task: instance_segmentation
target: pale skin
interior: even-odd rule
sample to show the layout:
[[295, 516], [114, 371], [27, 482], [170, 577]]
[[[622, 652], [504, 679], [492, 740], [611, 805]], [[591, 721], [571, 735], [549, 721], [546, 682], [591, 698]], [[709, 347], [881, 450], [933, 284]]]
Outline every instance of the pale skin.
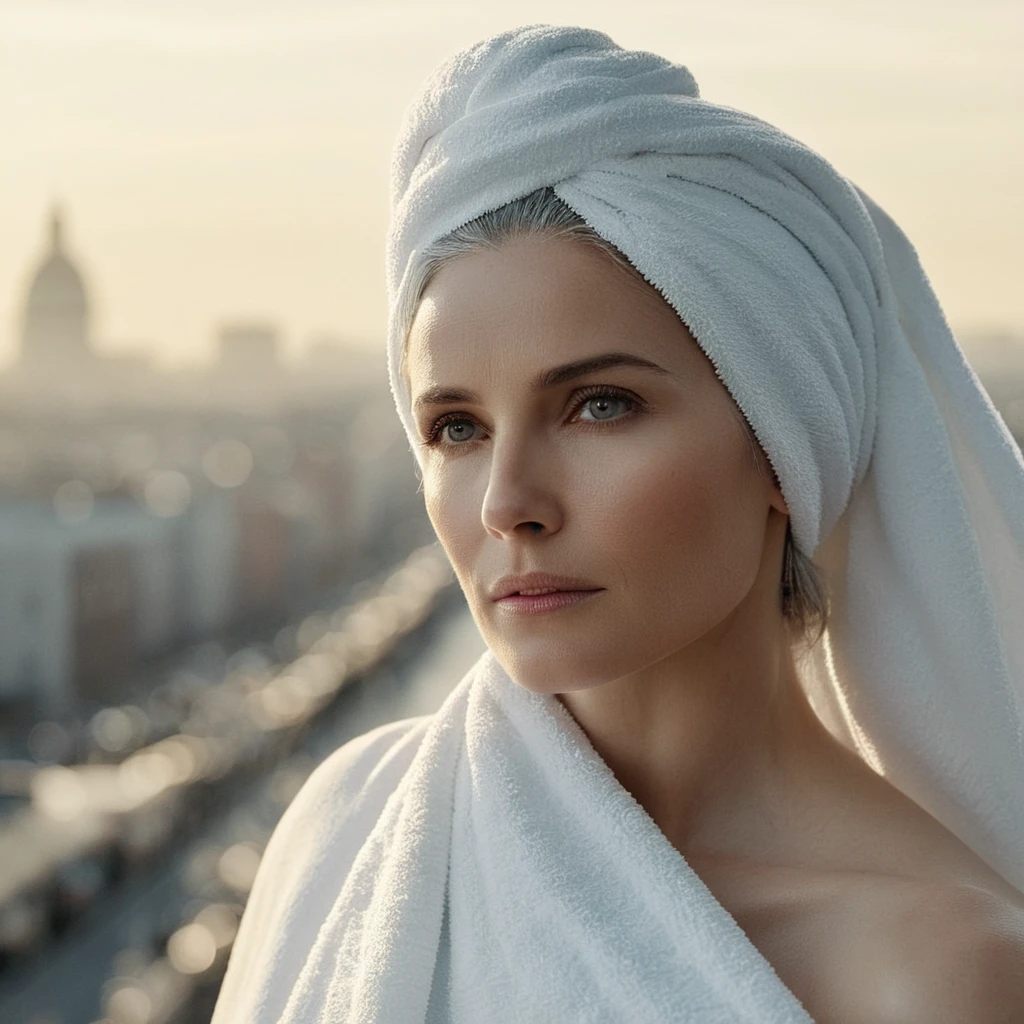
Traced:
[[[763, 451], [759, 468], [731, 397], [682, 320], [653, 287], [577, 241], [531, 237], [459, 258], [441, 269], [424, 293], [408, 336], [408, 381], [413, 401], [436, 386], [463, 388], [475, 399], [413, 406], [421, 441], [445, 417], [425, 455], [422, 477], [426, 507], [485, 640], [513, 679], [528, 690], [556, 694], [613, 772], [736, 920], [817, 1022], [1024, 1022], [1024, 896], [827, 730], [813, 711], [799, 683], [778, 589], [789, 508]], [[490, 600], [487, 590], [503, 574], [535, 570], [579, 576], [604, 590], [583, 603], [543, 615], [511, 616]], [[544, 370], [611, 352], [633, 354], [662, 368], [615, 365], [536, 391], [531, 382]]]

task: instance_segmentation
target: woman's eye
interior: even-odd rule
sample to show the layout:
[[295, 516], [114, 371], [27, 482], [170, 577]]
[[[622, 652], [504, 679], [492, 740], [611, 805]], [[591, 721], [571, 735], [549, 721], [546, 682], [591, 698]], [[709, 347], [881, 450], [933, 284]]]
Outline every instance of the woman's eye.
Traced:
[[449, 420], [440, 424], [436, 429], [435, 436], [452, 428], [456, 428], [453, 433], [444, 435], [450, 443], [457, 445], [465, 442], [466, 437], [470, 434], [471, 430], [474, 426], [473, 421], [463, 418]]
[[613, 415], [606, 415], [609, 405], [614, 409], [615, 404], [630, 406], [630, 400], [622, 396], [611, 394], [603, 394], [588, 397], [579, 405], [581, 410], [593, 404], [596, 421], [615, 418]]
[[[606, 389], [600, 390], [595, 389], [579, 398], [574, 407], [570, 421], [591, 424], [616, 421], [626, 418], [641, 407], [643, 401], [629, 394]], [[432, 427], [428, 436], [421, 444], [427, 447], [444, 447], [451, 448], [467, 446], [473, 439], [473, 431], [477, 429], [475, 421], [461, 414], [450, 413], [439, 418]], [[591, 406], [592, 418], [579, 418], [579, 413]], [[625, 414], [615, 415], [616, 406], [625, 408]]]

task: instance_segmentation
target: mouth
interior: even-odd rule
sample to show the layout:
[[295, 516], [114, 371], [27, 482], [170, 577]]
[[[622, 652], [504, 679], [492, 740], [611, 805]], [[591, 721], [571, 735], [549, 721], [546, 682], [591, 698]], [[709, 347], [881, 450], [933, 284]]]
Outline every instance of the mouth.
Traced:
[[551, 593], [574, 593], [589, 592], [600, 588], [574, 589], [564, 588], [537, 588], [517, 591], [505, 596], [539, 596]]
[[604, 592], [604, 587], [586, 590], [561, 590], [545, 588], [540, 592], [525, 591], [512, 593], [496, 600], [495, 604], [504, 610], [511, 612], [532, 614], [550, 612], [576, 605], [591, 600], [597, 595]]
[[509, 575], [497, 581], [489, 588], [491, 600], [497, 601], [512, 596], [537, 597], [559, 592], [593, 592], [603, 589], [584, 578], [547, 572], [534, 571], [516, 575]]

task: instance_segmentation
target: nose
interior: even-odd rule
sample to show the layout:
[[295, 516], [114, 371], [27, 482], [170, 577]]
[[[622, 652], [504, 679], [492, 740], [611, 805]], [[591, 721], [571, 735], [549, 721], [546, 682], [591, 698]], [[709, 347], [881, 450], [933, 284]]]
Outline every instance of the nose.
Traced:
[[536, 441], [522, 440], [507, 437], [504, 444], [494, 443], [487, 487], [481, 509], [482, 524], [487, 532], [498, 540], [556, 532], [561, 526], [561, 504], [556, 493], [558, 475], [556, 469], [538, 448]]

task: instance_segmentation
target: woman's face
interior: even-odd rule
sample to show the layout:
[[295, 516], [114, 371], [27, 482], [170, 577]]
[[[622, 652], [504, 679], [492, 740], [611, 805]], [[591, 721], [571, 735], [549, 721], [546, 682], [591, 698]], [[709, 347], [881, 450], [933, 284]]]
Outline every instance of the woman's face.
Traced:
[[[704, 637], [743, 607], [760, 575], [775, 574], [759, 592], [778, 595], [778, 560], [764, 557], [769, 518], [788, 512], [770, 471], [760, 473], [734, 403], [691, 334], [655, 289], [578, 241], [532, 237], [458, 258], [441, 269], [425, 291], [409, 334], [409, 382], [420, 441], [434, 440], [424, 451], [423, 486], [427, 511], [486, 642], [512, 677], [530, 691], [558, 693], [599, 685], [648, 667]], [[534, 571], [579, 577], [601, 590], [583, 602], [540, 614], [515, 614], [488, 594], [501, 576]], [[622, 353], [660, 366], [616, 365], [538, 387], [536, 378], [553, 369], [610, 353]], [[416, 404], [428, 390], [460, 389], [473, 397]]]

